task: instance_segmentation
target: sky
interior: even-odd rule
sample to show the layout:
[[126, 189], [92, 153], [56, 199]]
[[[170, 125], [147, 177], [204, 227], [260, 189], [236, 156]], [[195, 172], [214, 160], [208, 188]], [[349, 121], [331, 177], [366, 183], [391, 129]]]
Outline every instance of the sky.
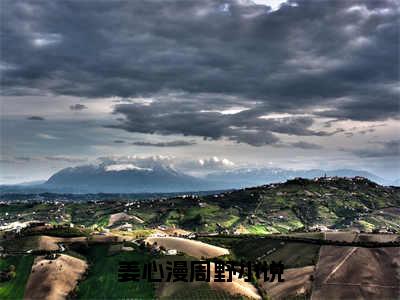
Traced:
[[350, 168], [369, 171], [387, 179], [400, 179], [400, 149], [399, 22], [400, 8], [398, 2], [389, 0], [357, 1], [290, 0], [180, 1], [32, 1], [4, 0], [0, 3], [1, 18], [0, 55], [1, 93], [0, 126], [1, 134], [0, 183], [7, 184], [45, 179], [62, 168], [101, 161], [108, 157], [132, 157], [164, 161], [171, 160], [194, 170], [203, 168], [210, 171], [236, 167], [263, 167], [295, 169], [321, 168], [326, 169]]

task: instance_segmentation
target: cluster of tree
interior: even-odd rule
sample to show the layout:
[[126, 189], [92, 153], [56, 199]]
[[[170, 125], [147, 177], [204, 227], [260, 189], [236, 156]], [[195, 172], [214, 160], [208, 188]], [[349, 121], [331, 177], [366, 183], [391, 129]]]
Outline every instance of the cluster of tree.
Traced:
[[[351, 242], [341, 241], [328, 240], [308, 238], [304, 237], [299, 237], [280, 235], [270, 235], [262, 237], [263, 239], [271, 239], [292, 242], [308, 243], [320, 245], [348, 246], [359, 247], [373, 248], [384, 247], [400, 247], [400, 241], [395, 240], [387, 242], [369, 241], [355, 241]], [[251, 242], [252, 240], [255, 241], [261, 238], [261, 237], [255, 237], [251, 235], [217, 235], [212, 238], [219, 238], [217, 237], [226, 238], [247, 238]], [[206, 235], [198, 235], [198, 237], [209, 237]]]
[[0, 271], [0, 282], [4, 282], [9, 281], [14, 278], [16, 277], [16, 269], [14, 265], [10, 265], [6, 270], [2, 271]]
[[23, 233], [24, 236], [39, 235], [44, 234], [49, 236], [64, 237], [72, 237], [89, 236], [88, 232], [84, 230], [79, 228], [71, 227], [68, 225], [53, 225], [52, 227], [48, 227], [44, 228], [40, 231], [36, 231], [29, 229], [25, 230]]

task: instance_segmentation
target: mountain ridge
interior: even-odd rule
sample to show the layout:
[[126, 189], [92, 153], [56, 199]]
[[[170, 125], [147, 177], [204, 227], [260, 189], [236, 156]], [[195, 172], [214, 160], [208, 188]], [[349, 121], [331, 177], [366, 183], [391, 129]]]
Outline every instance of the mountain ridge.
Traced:
[[291, 170], [279, 168], [239, 168], [212, 172], [202, 177], [193, 176], [179, 170], [168, 164], [154, 162], [139, 164], [112, 162], [90, 165], [84, 165], [65, 168], [53, 174], [46, 182], [37, 184], [4, 185], [0, 186], [0, 193], [22, 193], [43, 192], [66, 193], [152, 193], [187, 192], [215, 190], [228, 190], [281, 182], [298, 177], [312, 179], [312, 178], [328, 176], [349, 177], [362, 176], [382, 185], [391, 185], [386, 180], [367, 171], [348, 169], [326, 170], [319, 169], [299, 170]]

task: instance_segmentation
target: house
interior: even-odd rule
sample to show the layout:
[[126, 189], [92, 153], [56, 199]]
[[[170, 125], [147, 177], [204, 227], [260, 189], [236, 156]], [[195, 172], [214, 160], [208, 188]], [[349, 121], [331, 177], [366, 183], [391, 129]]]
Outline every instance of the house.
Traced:
[[124, 223], [126, 224], [122, 225], [118, 228], [119, 230], [128, 231], [132, 231], [133, 227], [133, 225], [128, 223]]
[[177, 255], [177, 250], [175, 249], [170, 249], [166, 250], [165, 256], [166, 255], [170, 255], [168, 256]]
[[160, 232], [158, 232], [150, 234], [150, 237], [167, 237], [168, 235], [164, 233]]
[[186, 237], [189, 239], [195, 239], [196, 238], [196, 234], [195, 233], [191, 233]]
[[309, 230], [314, 231], [316, 231], [325, 232], [330, 230], [325, 226], [323, 225], [318, 225], [318, 224], [309, 228], [311, 229]]

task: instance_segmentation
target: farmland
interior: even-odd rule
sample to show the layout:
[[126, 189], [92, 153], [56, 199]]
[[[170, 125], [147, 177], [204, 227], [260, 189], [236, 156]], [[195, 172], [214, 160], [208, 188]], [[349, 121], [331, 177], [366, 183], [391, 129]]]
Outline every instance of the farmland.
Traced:
[[[395, 271], [399, 263], [400, 229], [399, 190], [391, 187], [382, 187], [364, 179], [321, 179], [315, 180], [295, 179], [282, 184], [262, 186], [210, 195], [188, 195], [166, 199], [114, 199], [94, 201], [25, 201], [13, 201], [0, 204], [0, 251], [4, 282], [0, 283], [0, 299], [44, 298], [103, 299], [137, 298], [142, 299], [201, 299], [278, 298], [321, 299], [325, 295], [352, 298], [360, 297], [361, 294], [376, 298], [380, 297], [393, 298], [399, 284]], [[166, 261], [210, 259], [211, 273], [213, 275], [214, 260], [256, 262], [283, 262], [285, 283], [263, 282], [253, 277], [247, 282], [235, 277], [233, 282], [155, 283], [145, 281], [118, 282], [118, 262], [123, 261], [137, 261], [143, 264], [152, 260]], [[12, 264], [16, 267], [16, 278], [8, 278], [7, 268]], [[382, 273], [375, 277], [374, 272], [383, 268]], [[338, 286], [342, 293], [336, 293]]]
[[320, 254], [320, 259], [317, 265], [313, 290], [313, 299], [322, 299], [326, 297], [333, 298], [357, 298], [365, 296], [370, 299], [394, 299], [398, 297], [400, 291], [397, 272], [400, 266], [400, 253], [399, 248], [380, 248], [372, 249], [349, 247], [322, 246]]
[[175, 249], [181, 252], [187, 253], [189, 255], [200, 259], [203, 258], [210, 258], [225, 255], [230, 253], [227, 249], [211, 245], [197, 241], [174, 237], [150, 237], [145, 240], [147, 243], [154, 244], [154, 243], [160, 246], [164, 247], [168, 249]]
[[[391, 232], [400, 232], [400, 188], [384, 187], [362, 178], [319, 178], [315, 180], [297, 179], [290, 180], [285, 183], [249, 188], [212, 195], [195, 195], [144, 200], [140, 199], [121, 199], [111, 195], [109, 200], [89, 201], [79, 203], [68, 201], [53, 203], [49, 200], [42, 202], [33, 201], [28, 203], [15, 201], [0, 205], [0, 223], [35, 219], [54, 224], [77, 224], [87, 227], [105, 228], [114, 223], [114, 218], [121, 223], [128, 222], [133, 230], [148, 229], [163, 225], [201, 233], [248, 233], [257, 235], [278, 233], [287, 234], [312, 230], [319, 227], [343, 231], [355, 230], [369, 232], [385, 229]], [[74, 234], [72, 229], [70, 235]]]
[[80, 284], [76, 293], [77, 299], [114, 299], [129, 298], [152, 299], [154, 296], [154, 292], [152, 284], [145, 281], [124, 283], [118, 282], [118, 261], [138, 261], [143, 263], [149, 261], [149, 256], [141, 252], [122, 252], [115, 255], [108, 255], [108, 245], [98, 245], [89, 248], [89, 250], [84, 254], [90, 265], [90, 269], [86, 278]]
[[262, 280], [258, 280], [258, 285], [263, 293], [273, 299], [278, 299], [295, 298], [301, 295], [305, 298], [310, 297], [312, 284], [311, 277], [314, 272], [314, 266], [307, 266], [300, 268], [293, 268], [285, 270], [285, 282], [281, 283], [277, 282], [265, 282]]

